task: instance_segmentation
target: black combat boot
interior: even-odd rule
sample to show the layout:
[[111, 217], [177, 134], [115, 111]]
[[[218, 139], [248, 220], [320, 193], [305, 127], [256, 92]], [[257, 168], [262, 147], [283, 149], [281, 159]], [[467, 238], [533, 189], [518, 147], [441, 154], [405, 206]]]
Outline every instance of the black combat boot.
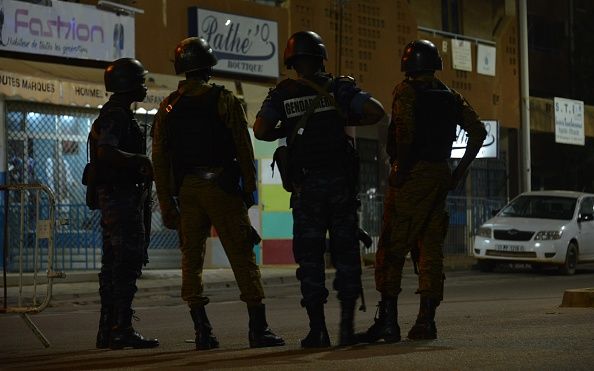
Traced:
[[126, 308], [128, 309], [119, 310], [117, 314], [116, 325], [112, 328], [110, 336], [110, 343], [109, 347], [112, 349], [135, 348], [151, 348], [159, 346], [159, 341], [156, 339], [146, 339], [139, 333], [135, 331], [131, 324], [133, 313], [132, 309]]
[[360, 334], [357, 337], [359, 341], [372, 343], [382, 339], [386, 342], [389, 343], [397, 342], [401, 340], [400, 331], [397, 321], [397, 297], [382, 296], [382, 300], [378, 304], [378, 309], [374, 320], [374, 324], [368, 329], [366, 333]]
[[99, 327], [96, 339], [96, 348], [100, 349], [104, 349], [109, 348], [110, 335], [113, 324], [113, 307], [101, 307], [101, 310], [99, 323]]
[[212, 327], [206, 314], [205, 308], [204, 306], [200, 306], [195, 308], [191, 308], [190, 312], [192, 319], [194, 323], [195, 335], [195, 345], [197, 350], [205, 350], [214, 349], [219, 347], [219, 343], [216, 337], [212, 333]]
[[310, 330], [306, 338], [301, 340], [301, 344], [302, 348], [322, 348], [331, 346], [330, 340], [325, 321], [324, 310], [324, 303], [320, 303], [305, 306], [309, 317], [309, 322]]
[[434, 320], [437, 306], [439, 305], [439, 300], [432, 298], [421, 296], [420, 301], [419, 313], [418, 314], [415, 325], [411, 328], [408, 334], [408, 338], [412, 340], [431, 340], [437, 338], [437, 332], [436, 325]]
[[341, 302], [340, 332], [339, 343], [340, 346], [348, 346], [353, 345], [357, 343], [357, 339], [354, 334], [354, 319], [356, 300], [346, 300]]
[[264, 303], [253, 306], [248, 306], [249, 322], [249, 340], [250, 348], [258, 348], [280, 346], [285, 345], [285, 341], [279, 336], [273, 333], [268, 326], [266, 318], [265, 307]]

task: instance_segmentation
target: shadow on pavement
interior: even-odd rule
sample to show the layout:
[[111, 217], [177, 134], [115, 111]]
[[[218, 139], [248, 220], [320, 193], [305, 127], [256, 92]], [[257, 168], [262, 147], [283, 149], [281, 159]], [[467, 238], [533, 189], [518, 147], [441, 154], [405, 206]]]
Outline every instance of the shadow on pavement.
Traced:
[[451, 347], [437, 346], [432, 341], [422, 342], [403, 341], [399, 343], [362, 345], [342, 348], [338, 347], [319, 349], [307, 349], [281, 350], [283, 348], [249, 349], [227, 349], [207, 351], [183, 350], [185, 351], [159, 352], [155, 349], [114, 351], [104, 350], [91, 350], [79, 352], [68, 352], [55, 354], [13, 358], [3, 362], [3, 367], [32, 370], [97, 369], [146, 367], [155, 368], [187, 367], [197, 369], [217, 368], [218, 369], [280, 365], [290, 365], [294, 366], [305, 365], [319, 361], [338, 361], [375, 358], [385, 356], [404, 355], [414, 353], [442, 351], [452, 349]]

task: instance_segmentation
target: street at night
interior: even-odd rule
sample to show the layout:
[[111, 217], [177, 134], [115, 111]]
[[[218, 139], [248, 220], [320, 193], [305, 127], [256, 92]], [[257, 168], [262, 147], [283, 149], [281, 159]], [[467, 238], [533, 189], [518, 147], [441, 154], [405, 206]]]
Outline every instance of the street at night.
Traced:
[[[159, 348], [148, 350], [96, 350], [94, 346], [99, 307], [94, 283], [68, 284], [55, 284], [55, 299], [52, 306], [32, 318], [53, 344], [46, 350], [18, 315], [1, 315], [0, 322], [2, 335], [0, 349], [3, 368], [58, 370], [69, 369], [155, 368], [222, 369], [334, 369], [351, 370], [368, 369], [562, 369], [587, 370], [594, 364], [594, 308], [560, 308], [565, 289], [592, 287], [594, 280], [594, 265], [583, 265], [574, 276], [562, 276], [553, 271], [535, 274], [525, 267], [501, 268], [490, 274], [467, 271], [447, 272], [446, 296], [437, 313], [438, 340], [414, 342], [405, 340], [395, 344], [358, 345], [353, 347], [306, 350], [299, 349], [299, 340], [307, 333], [307, 315], [299, 305], [299, 289], [291, 268], [287, 268], [283, 274], [268, 278], [264, 269], [270, 327], [288, 341], [285, 347], [249, 349], [247, 338], [247, 312], [233, 283], [214, 283], [206, 288], [212, 300], [207, 309], [216, 334], [221, 344], [220, 350], [194, 351], [194, 345], [184, 340], [194, 338], [192, 323], [187, 309], [179, 296], [179, 276], [173, 272], [163, 277], [147, 278], [140, 281], [135, 308], [140, 319], [134, 326], [145, 335], [158, 337], [161, 343]], [[408, 270], [399, 302], [399, 323], [404, 337], [414, 321], [419, 299], [414, 293], [417, 278]], [[357, 312], [356, 329], [361, 332], [372, 323], [378, 295], [373, 288], [372, 269], [364, 272], [368, 308], [366, 312]], [[326, 315], [332, 339], [336, 344], [338, 329], [338, 303], [333, 293], [326, 308]]]

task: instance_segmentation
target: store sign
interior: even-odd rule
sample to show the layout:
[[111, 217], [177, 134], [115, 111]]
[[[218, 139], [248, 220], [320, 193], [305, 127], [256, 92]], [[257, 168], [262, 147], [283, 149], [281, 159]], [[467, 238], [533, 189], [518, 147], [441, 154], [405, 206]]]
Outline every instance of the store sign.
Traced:
[[[64, 81], [40, 78], [2, 71], [0, 69], [0, 95], [11, 97], [17, 97], [26, 100], [62, 105], [72, 105], [82, 107], [95, 107], [103, 105], [108, 100], [111, 93], [107, 92], [102, 84], [97, 84], [72, 81]], [[148, 111], [158, 109], [161, 102], [170, 94], [170, 90], [149, 88], [145, 100], [137, 103], [137, 107], [142, 108]]]
[[[498, 158], [499, 129], [498, 121], [492, 120], [482, 120], [483, 123], [487, 131], [487, 135], [479, 152], [476, 158]], [[466, 131], [459, 126], [458, 126], [456, 131], [457, 137], [452, 149], [451, 158], [462, 158], [466, 149], [468, 138]]]
[[60, 1], [53, 1], [51, 6], [43, 6], [15, 0], [4, 0], [2, 9], [4, 22], [0, 23], [0, 50], [27, 53], [48, 55], [69, 58], [91, 59], [109, 61], [124, 57], [134, 57], [135, 45], [135, 39], [134, 18], [129, 16], [121, 16], [89, 6]]
[[496, 58], [496, 48], [494, 47], [481, 44], [478, 44], [477, 51], [477, 73], [490, 76], [495, 76]]
[[189, 11], [189, 35], [201, 37], [208, 41], [218, 60], [218, 64], [214, 67], [215, 71], [237, 74], [273, 78], [278, 78], [279, 74], [278, 51], [278, 31], [277, 22], [263, 19], [247, 17], [192, 7]]
[[0, 94], [8, 96], [17, 96], [27, 100], [31, 100], [43, 102], [55, 102], [61, 100], [61, 89], [60, 82], [56, 80], [26, 76], [0, 71]]
[[555, 140], [557, 143], [561, 143], [577, 145], [585, 145], [584, 123], [584, 102], [582, 101], [554, 97], [555, 117]]
[[159, 108], [161, 102], [171, 94], [171, 90], [149, 88], [147, 92], [147, 96], [143, 102], [138, 102], [136, 103], [138, 107], [141, 107], [149, 111]]
[[109, 95], [106, 91], [103, 85], [95, 84], [90, 84], [74, 82], [62, 82], [63, 96], [63, 100], [70, 103], [71, 105], [82, 106], [86, 106], [86, 105], [94, 107], [104, 104], [107, 100]]
[[454, 69], [459, 70], [468, 71], [472, 71], [472, 61], [471, 44], [469, 41], [453, 39], [451, 40], [452, 46], [452, 65]]

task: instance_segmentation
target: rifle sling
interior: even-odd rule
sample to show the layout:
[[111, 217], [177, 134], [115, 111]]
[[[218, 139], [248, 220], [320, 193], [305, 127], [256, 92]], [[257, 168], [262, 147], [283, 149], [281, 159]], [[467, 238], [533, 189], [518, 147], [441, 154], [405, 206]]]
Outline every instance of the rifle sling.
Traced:
[[303, 131], [305, 128], [310, 117], [313, 113], [316, 107], [324, 96], [328, 97], [334, 103], [333, 97], [325, 90], [329, 87], [333, 80], [331, 79], [327, 81], [323, 88], [316, 84], [308, 80], [303, 79], [299, 80], [319, 92], [319, 93], [310, 104], [307, 110], [295, 126], [292, 132], [287, 144], [290, 145], [294, 140], [299, 131]]

